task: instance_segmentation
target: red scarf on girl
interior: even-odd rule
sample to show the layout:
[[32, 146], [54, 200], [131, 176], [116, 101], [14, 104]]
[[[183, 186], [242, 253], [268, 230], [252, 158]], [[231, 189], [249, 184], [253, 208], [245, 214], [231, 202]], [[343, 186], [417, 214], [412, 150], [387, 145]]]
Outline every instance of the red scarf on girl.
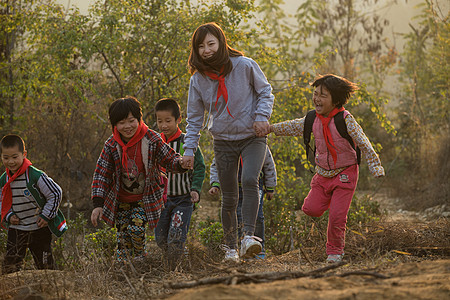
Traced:
[[119, 132], [118, 131], [116, 126], [114, 126], [113, 133], [113, 137], [116, 142], [122, 147], [122, 165], [127, 171], [127, 175], [128, 173], [128, 163], [127, 165], [128, 159], [127, 150], [136, 144], [144, 137], [148, 130], [148, 127], [142, 120], [136, 132], [133, 136], [126, 144], [123, 142]]
[[21, 166], [18, 171], [11, 176], [10, 170], [6, 167], [6, 172], [9, 178], [9, 179], [5, 185], [2, 189], [2, 196], [1, 203], [2, 201], [1, 216], [0, 221], [2, 221], [5, 216], [10, 209], [12, 205], [12, 192], [10, 184], [19, 176], [25, 173], [27, 169], [32, 163], [26, 158], [25, 157], [23, 163]]
[[[225, 76], [221, 74], [219, 75], [216, 74], [212, 72], [205, 71], [206, 75], [213, 80], [217, 80], [219, 82], [216, 101], [215, 104], [216, 111], [217, 107], [218, 101], [221, 95], [222, 95], [225, 101], [227, 110], [229, 114], [232, 118], [234, 118], [230, 112], [229, 108], [228, 107], [228, 94], [227, 89], [225, 83]], [[222, 72], [223, 70], [223, 66], [221, 70]]]
[[[177, 132], [167, 139], [167, 137], [163, 134], [165, 133], [161, 133], [161, 136], [164, 142], [168, 143], [178, 138], [182, 133], [182, 132], [177, 126]], [[167, 176], [163, 175], [161, 175], [161, 181], [164, 185], [163, 200], [165, 204], [167, 201], [167, 190], [168, 180]], [[165, 168], [161, 167], [160, 166], [161, 171], [165, 174]]]
[[333, 139], [332, 138], [331, 132], [328, 126], [331, 120], [338, 112], [346, 110], [342, 107], [340, 108], [335, 108], [329, 113], [328, 117], [325, 117], [321, 115], [316, 112], [316, 116], [321, 120], [323, 128], [323, 133], [326, 143], [327, 147], [331, 154], [335, 165], [336, 165], [337, 158], [337, 154]]

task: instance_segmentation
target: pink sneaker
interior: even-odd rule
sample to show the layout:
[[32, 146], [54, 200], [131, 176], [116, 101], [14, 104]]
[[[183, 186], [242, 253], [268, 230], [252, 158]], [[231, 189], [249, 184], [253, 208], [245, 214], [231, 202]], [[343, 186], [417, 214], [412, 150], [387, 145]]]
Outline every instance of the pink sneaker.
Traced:
[[342, 261], [343, 260], [343, 256], [345, 255], [342, 254], [332, 254], [328, 255], [328, 256], [326, 261], [329, 263], [337, 263]]

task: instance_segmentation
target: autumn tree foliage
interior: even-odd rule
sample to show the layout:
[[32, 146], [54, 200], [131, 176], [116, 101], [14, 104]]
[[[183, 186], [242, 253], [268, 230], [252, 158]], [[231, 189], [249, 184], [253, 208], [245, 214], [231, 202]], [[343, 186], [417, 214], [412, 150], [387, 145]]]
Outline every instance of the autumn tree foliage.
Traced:
[[[176, 97], [185, 109], [190, 75], [187, 68], [190, 38], [195, 28], [202, 23], [214, 21], [223, 27], [232, 46], [243, 51], [259, 63], [273, 86], [276, 99], [271, 123], [302, 117], [312, 107], [310, 83], [318, 73], [334, 73], [358, 82], [361, 88], [346, 108], [353, 112], [381, 155], [385, 166], [395, 166], [387, 173], [391, 183], [410, 175], [409, 164], [436, 179], [449, 177], [441, 168], [431, 169], [426, 167], [437, 163], [433, 158], [425, 159], [432, 144], [433, 154], [444, 153], [440, 161], [448, 162], [448, 149], [437, 147], [449, 136], [448, 97], [448, 31], [448, 15], [442, 14], [432, 1], [426, 1], [420, 23], [406, 37], [408, 45], [402, 53], [389, 44], [386, 34], [389, 23], [372, 8], [379, 3], [375, 0], [300, 1], [296, 10], [288, 13], [282, 9], [283, 0], [268, 1], [236, 0], [205, 1], [147, 0], [126, 1], [122, 0], [95, 1], [85, 15], [74, 7], [66, 8], [51, 0], [5, 0], [0, 8], [0, 135], [15, 132], [24, 137], [30, 150], [29, 156], [35, 165], [45, 170], [62, 185], [66, 200], [78, 211], [92, 209], [89, 199], [91, 176], [103, 142], [111, 133], [106, 110], [113, 99], [127, 95], [136, 96], [143, 104], [144, 120], [154, 128], [153, 105], [161, 97]], [[279, 176], [276, 200], [266, 203], [269, 240], [279, 253], [290, 250], [290, 236], [298, 234], [302, 227], [295, 215], [308, 191], [311, 176], [301, 137], [279, 138], [270, 135], [268, 142], [274, 155]], [[401, 90], [401, 106], [388, 118], [385, 108], [391, 97], [400, 98], [385, 89], [385, 78], [397, 79]], [[211, 137], [205, 131], [200, 141], [208, 164], [212, 160]], [[365, 188], [375, 188], [362, 163], [360, 181]], [[400, 74], [394, 74], [400, 58], [402, 62]], [[419, 177], [410, 182], [418, 183]], [[396, 128], [402, 129], [396, 136]]]

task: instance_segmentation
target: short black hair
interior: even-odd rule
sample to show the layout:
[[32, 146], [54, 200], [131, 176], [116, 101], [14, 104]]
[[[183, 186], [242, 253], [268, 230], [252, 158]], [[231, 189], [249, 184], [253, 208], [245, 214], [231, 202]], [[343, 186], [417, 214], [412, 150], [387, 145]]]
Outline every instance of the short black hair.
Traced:
[[179, 105], [175, 99], [171, 98], [163, 98], [158, 101], [155, 106], [155, 113], [159, 111], [170, 111], [172, 115], [173, 116], [174, 116], [176, 121], [180, 116], [181, 114], [181, 110]]
[[110, 105], [109, 112], [109, 119], [113, 128], [118, 122], [127, 118], [130, 112], [140, 122], [142, 119], [142, 110], [140, 102], [134, 97], [130, 96], [125, 96], [127, 97], [117, 99]]
[[3, 137], [0, 142], [0, 153], [2, 152], [3, 148], [11, 148], [17, 146], [22, 153], [24, 153], [25, 149], [25, 143], [23, 139], [19, 136], [14, 134], [10, 134]]
[[332, 99], [332, 103], [336, 105], [339, 108], [346, 104], [348, 100], [355, 91], [358, 90], [358, 86], [354, 83], [342, 77], [332, 74], [327, 74], [325, 75], [321, 75], [315, 79], [315, 81], [310, 85], [314, 87], [322, 86], [326, 88], [330, 92]]

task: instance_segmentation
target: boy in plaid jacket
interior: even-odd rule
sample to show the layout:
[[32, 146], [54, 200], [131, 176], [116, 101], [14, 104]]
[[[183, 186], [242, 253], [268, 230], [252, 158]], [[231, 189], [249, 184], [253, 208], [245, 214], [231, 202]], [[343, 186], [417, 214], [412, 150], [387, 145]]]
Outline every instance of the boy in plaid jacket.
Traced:
[[180, 161], [181, 157], [161, 139], [160, 135], [146, 126], [142, 119], [142, 112], [140, 103], [136, 98], [129, 96], [113, 101], [109, 109], [109, 117], [113, 133], [105, 143], [97, 163], [92, 182], [92, 199], [94, 206], [90, 219], [95, 227], [101, 217], [108, 225], [117, 227], [117, 260], [121, 262], [126, 261], [130, 256], [141, 257], [145, 255], [145, 227], [147, 223], [150, 228], [156, 227], [163, 205], [163, 186], [160, 179], [159, 167], [161, 166], [174, 173], [186, 171], [181, 167]]

